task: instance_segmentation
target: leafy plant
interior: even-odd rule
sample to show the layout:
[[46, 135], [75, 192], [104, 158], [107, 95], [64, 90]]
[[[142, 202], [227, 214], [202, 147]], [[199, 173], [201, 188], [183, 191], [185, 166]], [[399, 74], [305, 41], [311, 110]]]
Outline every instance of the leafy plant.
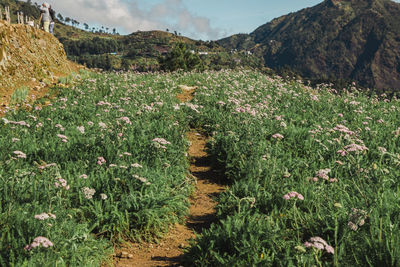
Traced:
[[11, 96], [10, 103], [11, 105], [15, 105], [24, 103], [27, 99], [29, 91], [29, 88], [25, 86], [23, 86], [16, 89]]

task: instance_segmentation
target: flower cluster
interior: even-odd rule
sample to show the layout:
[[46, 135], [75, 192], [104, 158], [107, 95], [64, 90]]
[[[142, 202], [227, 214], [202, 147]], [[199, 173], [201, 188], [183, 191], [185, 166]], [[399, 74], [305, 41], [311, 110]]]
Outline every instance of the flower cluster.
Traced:
[[166, 145], [167, 145], [171, 144], [171, 143], [163, 138], [154, 138], [152, 141], [156, 148], [161, 148], [165, 150], [166, 148], [165, 144]]
[[38, 214], [34, 216], [35, 219], [40, 220], [45, 220], [51, 218], [56, 219], [56, 216], [54, 214], [50, 213], [40, 213], [42, 214]]
[[106, 163], [106, 159], [105, 161], [104, 157], [98, 157], [97, 160], [97, 164], [99, 165], [103, 165], [101, 164]]
[[41, 246], [46, 248], [48, 247], [52, 247], [53, 245], [53, 243], [48, 239], [45, 237], [40, 236], [36, 237], [30, 245], [27, 245], [23, 248], [28, 251], [36, 247], [40, 247]]
[[315, 177], [313, 177], [313, 181], [316, 182], [320, 179], [322, 179], [328, 181], [332, 183], [337, 181], [337, 179], [335, 178], [330, 178], [328, 174], [331, 172], [331, 169], [327, 168], [328, 169], [322, 169], [317, 171]]
[[349, 152], [355, 152], [357, 154], [364, 151], [366, 151], [369, 149], [366, 146], [353, 143], [354, 144], [352, 144], [345, 146], [343, 150], [339, 150], [336, 152], [342, 156], [346, 156]]
[[305, 247], [310, 248], [308, 247], [313, 247], [319, 250], [325, 250], [327, 253], [334, 254], [334, 249], [332, 246], [328, 245], [326, 241], [320, 237], [311, 237], [309, 241], [304, 243]]
[[139, 175], [133, 175], [133, 179], [134, 178], [138, 180], [147, 185], [149, 185], [152, 183], [148, 182], [148, 180], [146, 178], [138, 176]]
[[26, 158], [26, 154], [20, 151], [14, 151], [13, 153], [15, 154], [17, 158]]
[[68, 137], [64, 135], [60, 134], [56, 134], [58, 135], [56, 136], [60, 138], [62, 142], [67, 142], [68, 141]]
[[284, 138], [284, 136], [282, 134], [278, 133], [275, 134], [271, 136], [276, 139], [280, 139], [279, 140]]
[[348, 226], [351, 230], [355, 231], [360, 227], [365, 224], [365, 220], [367, 217], [367, 212], [363, 210], [355, 209], [357, 208], [352, 208], [352, 210], [350, 214], [349, 215], [349, 219]]
[[2, 118], [2, 120], [3, 120], [5, 124], [11, 124], [16, 125], [25, 126], [29, 128], [30, 126], [29, 124], [24, 121], [10, 121], [5, 118]]
[[134, 163], [130, 165], [131, 167], [136, 168], [142, 168], [143, 166], [137, 163]]
[[85, 133], [85, 129], [84, 126], [78, 126], [77, 129], [81, 134], [84, 134]]
[[335, 125], [337, 126], [333, 128], [333, 130], [343, 133], [351, 135], [354, 135], [354, 132], [348, 129], [348, 127], [338, 124], [340, 125]]
[[50, 164], [46, 164], [38, 166], [38, 169], [42, 170], [50, 167], [54, 167], [58, 165], [55, 163], [48, 163]]
[[68, 185], [66, 180], [62, 178], [56, 178], [56, 183], [55, 181], [54, 185], [56, 188], [61, 187], [62, 187], [66, 190], [69, 190], [70, 188], [70, 186]]
[[95, 192], [95, 189], [87, 187], [83, 187], [85, 188], [82, 188], [82, 192], [84, 193], [86, 199], [92, 199], [94, 194], [95, 194], [96, 190]]
[[117, 120], [122, 120], [123, 121], [127, 124], [132, 124], [132, 123], [128, 117], [122, 117]]
[[298, 193], [299, 192], [292, 191], [288, 193], [283, 196], [284, 199], [288, 200], [292, 198], [298, 198], [300, 200], [304, 200], [304, 196], [303, 195]]

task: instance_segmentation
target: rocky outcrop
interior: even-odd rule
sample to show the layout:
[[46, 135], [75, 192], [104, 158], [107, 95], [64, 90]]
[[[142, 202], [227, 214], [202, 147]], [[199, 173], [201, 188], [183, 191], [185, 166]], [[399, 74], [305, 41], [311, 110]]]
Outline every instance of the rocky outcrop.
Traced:
[[46, 79], [50, 80], [56, 76], [65, 75], [71, 72], [71, 63], [67, 60], [63, 45], [52, 35], [43, 31], [27, 25], [8, 24], [4, 21], [0, 21], [0, 95], [5, 95], [11, 91], [33, 80], [41, 80]]

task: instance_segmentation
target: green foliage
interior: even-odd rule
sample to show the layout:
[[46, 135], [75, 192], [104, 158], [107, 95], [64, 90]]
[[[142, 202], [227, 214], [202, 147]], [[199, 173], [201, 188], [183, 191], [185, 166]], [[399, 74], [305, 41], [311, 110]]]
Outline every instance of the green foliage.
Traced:
[[[274, 78], [249, 71], [225, 72], [197, 74], [196, 80], [201, 86], [196, 93], [193, 103], [202, 107], [198, 112], [192, 112], [192, 124], [201, 125], [211, 136], [209, 151], [215, 159], [216, 163], [231, 184], [228, 190], [219, 196], [217, 210], [219, 222], [199, 236], [188, 251], [187, 261], [197, 266], [333, 266], [359, 265], [364, 266], [400, 266], [400, 228], [398, 224], [400, 209], [399, 201], [395, 199], [400, 192], [398, 184], [400, 150], [397, 144], [400, 133], [398, 128], [400, 107], [398, 99], [381, 99], [361, 93], [354, 88], [337, 95], [335, 90], [325, 85], [321, 85], [314, 89], [295, 81], [286, 81], [279, 77]], [[333, 254], [325, 250], [305, 247], [312, 237], [320, 237], [332, 248]]]
[[16, 89], [11, 96], [10, 103], [11, 105], [15, 105], [24, 103], [27, 99], [29, 91], [29, 88], [25, 86], [23, 86]]
[[120, 50], [120, 44], [115, 39], [109, 38], [101, 38], [96, 36], [91, 39], [73, 40], [66, 39], [66, 40], [62, 39], [60, 40], [63, 44], [66, 52], [68, 56], [96, 55], [117, 52]]
[[200, 63], [200, 59], [198, 55], [190, 51], [184, 43], [178, 43], [167, 55], [160, 60], [161, 69], [167, 71], [174, 71], [179, 70], [190, 71], [196, 68]]
[[[52, 88], [60, 93], [49, 107], [43, 99], [34, 104], [32, 112], [28, 113], [20, 109], [11, 111], [0, 123], [0, 265], [29, 266], [98, 266], [109, 259], [112, 252], [110, 240], [117, 241], [122, 239], [137, 240], [154, 240], [167, 231], [170, 225], [182, 220], [187, 213], [188, 205], [187, 199], [192, 190], [191, 182], [186, 178], [187, 160], [185, 156], [187, 142], [181, 137], [187, 131], [187, 122], [183, 112], [174, 110], [177, 102], [173, 79], [168, 81], [162, 76], [151, 75], [115, 74], [91, 74], [83, 72], [74, 75], [74, 79], [85, 79], [70, 88]], [[38, 236], [46, 237], [54, 244], [50, 247], [41, 247], [24, 250]], [[42, 220], [34, 216], [46, 213], [49, 218]]]
[[[185, 154], [188, 144], [183, 137], [189, 125], [200, 126], [210, 135], [209, 152], [231, 186], [218, 197], [217, 214], [219, 221], [197, 237], [187, 251], [187, 266], [400, 266], [400, 211], [398, 178], [400, 174], [399, 122], [400, 103], [398, 99], [366, 95], [352, 87], [340, 94], [325, 84], [312, 88], [297, 81], [288, 81], [249, 70], [187, 73], [178, 72], [159, 74], [106, 73], [94, 74], [82, 72], [73, 76], [83, 81], [67, 89], [53, 88], [61, 93], [49, 107], [43, 99], [33, 105], [32, 113], [11, 109], [0, 123], [0, 265], [31, 266], [45, 265], [80, 266], [96, 266], [110, 258], [112, 242], [123, 239], [140, 240], [155, 240], [168, 230], [170, 225], [182, 220], [188, 212], [188, 198], [194, 187], [186, 176], [188, 162]], [[180, 105], [176, 97], [178, 83], [199, 87], [191, 104]], [[38, 235], [48, 238], [55, 246], [24, 250]], [[45, 212], [50, 217], [41, 221], [34, 216]], [[320, 240], [319, 247], [310, 247], [313, 238]]]

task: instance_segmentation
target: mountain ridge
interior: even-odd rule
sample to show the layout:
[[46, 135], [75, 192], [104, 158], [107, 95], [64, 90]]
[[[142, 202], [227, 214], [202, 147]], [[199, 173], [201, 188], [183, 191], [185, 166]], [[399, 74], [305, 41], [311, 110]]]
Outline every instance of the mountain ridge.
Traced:
[[296, 12], [281, 16], [259, 27], [247, 35], [236, 35], [219, 40], [219, 44], [228, 49], [250, 49], [256, 54], [263, 57], [266, 66], [275, 69], [289, 69], [305, 78], [329, 80], [356, 80], [361, 86], [386, 90], [392, 89], [400, 90], [400, 21], [395, 18], [400, 18], [400, 4], [387, 0], [325, 0], [319, 4]]

